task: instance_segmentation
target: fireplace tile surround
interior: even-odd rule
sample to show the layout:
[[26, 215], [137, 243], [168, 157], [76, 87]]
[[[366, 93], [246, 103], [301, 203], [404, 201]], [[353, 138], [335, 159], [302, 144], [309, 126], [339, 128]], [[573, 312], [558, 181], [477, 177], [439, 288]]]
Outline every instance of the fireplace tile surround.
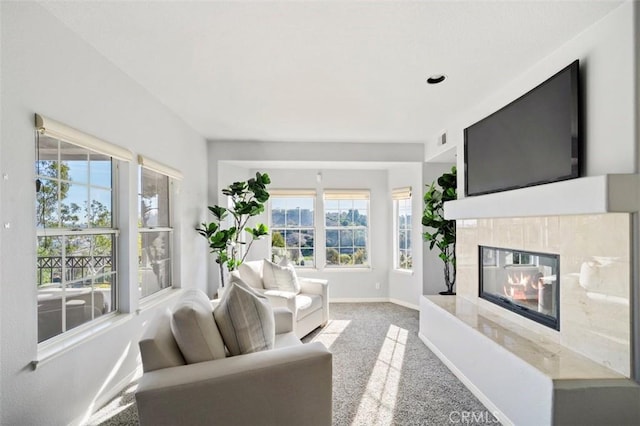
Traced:
[[[532, 338], [542, 344], [547, 341], [557, 343], [625, 376], [630, 377], [631, 354], [630, 347], [630, 311], [629, 306], [631, 275], [631, 242], [630, 238], [631, 218], [626, 212], [587, 215], [457, 220], [457, 296], [476, 304], [479, 312], [485, 312], [498, 321], [503, 320], [503, 326], [523, 327], [533, 333]], [[510, 248], [520, 250], [560, 254], [561, 259], [560, 312], [560, 330], [556, 331], [479, 298], [478, 293], [479, 282], [478, 245]]]

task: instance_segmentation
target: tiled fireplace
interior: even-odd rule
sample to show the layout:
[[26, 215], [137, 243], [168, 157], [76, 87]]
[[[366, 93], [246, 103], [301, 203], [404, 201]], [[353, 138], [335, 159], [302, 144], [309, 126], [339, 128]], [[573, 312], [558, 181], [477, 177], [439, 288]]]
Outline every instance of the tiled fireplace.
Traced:
[[640, 424], [640, 386], [630, 378], [631, 364], [630, 334], [631, 244], [632, 216], [626, 213], [507, 218], [483, 218], [457, 221], [457, 296], [424, 295], [420, 301], [420, 338], [488, 408], [504, 425], [579, 424]]
[[[628, 377], [630, 373], [630, 311], [629, 306], [631, 275], [630, 255], [631, 251], [630, 230], [630, 215], [625, 213], [609, 213], [609, 214], [465, 220], [458, 220], [457, 244], [458, 266], [457, 295], [477, 304], [479, 312], [489, 312], [492, 318], [504, 319], [505, 324], [515, 323], [532, 331], [532, 338], [556, 342]], [[512, 249], [517, 252], [549, 253], [562, 260], [557, 279], [552, 276], [552, 268], [544, 266], [553, 262], [547, 258], [515, 262], [510, 258], [512, 272], [528, 273], [527, 267], [536, 269], [538, 278], [544, 277], [547, 282], [541, 285], [541, 294], [518, 292], [522, 284], [504, 285], [495, 289], [499, 296], [511, 302], [520, 298], [523, 305], [534, 303], [525, 299], [528, 293], [537, 304], [528, 307], [546, 316], [559, 316], [558, 327], [545, 325], [516, 313], [519, 309], [508, 309], [479, 297], [481, 261], [491, 265], [492, 260], [487, 253], [483, 259], [480, 246]], [[553, 294], [544, 294], [557, 290], [557, 295], [552, 302]], [[494, 255], [503, 256], [507, 254], [494, 250]]]

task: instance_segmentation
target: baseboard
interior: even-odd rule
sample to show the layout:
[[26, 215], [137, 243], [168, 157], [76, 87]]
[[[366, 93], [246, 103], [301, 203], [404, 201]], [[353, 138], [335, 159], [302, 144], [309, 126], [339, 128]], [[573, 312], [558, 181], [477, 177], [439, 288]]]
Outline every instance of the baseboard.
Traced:
[[414, 310], [419, 311], [419, 306], [411, 304], [402, 300], [397, 299], [393, 298], [389, 298], [389, 302], [408, 308]]
[[331, 303], [392, 303], [414, 310], [419, 311], [419, 306], [417, 306], [401, 300], [393, 298], [336, 298], [328, 300]]
[[329, 301], [331, 303], [373, 303], [390, 302], [389, 298], [330, 298]]
[[503, 425], [514, 425], [516, 424], [512, 421], [476, 386], [431, 342], [422, 333], [418, 333], [419, 337], [425, 344], [447, 367], [480, 401]]

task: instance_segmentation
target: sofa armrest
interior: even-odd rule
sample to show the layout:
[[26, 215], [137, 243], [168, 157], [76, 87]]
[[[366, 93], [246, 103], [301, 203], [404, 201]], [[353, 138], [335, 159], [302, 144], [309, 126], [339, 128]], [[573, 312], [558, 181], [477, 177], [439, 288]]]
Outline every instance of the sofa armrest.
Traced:
[[290, 309], [282, 307], [273, 308], [275, 323], [275, 330], [276, 334], [288, 333], [293, 331], [293, 326], [294, 320], [292, 311]]
[[267, 297], [273, 308], [281, 307], [289, 309], [295, 317], [297, 311], [296, 306], [296, 300], [295, 298], [296, 294], [292, 292], [283, 291], [275, 290], [262, 290], [261, 292]]
[[329, 288], [328, 281], [323, 279], [319, 279], [298, 277], [298, 281], [301, 287], [301, 293], [316, 294], [322, 296], [323, 320], [322, 324], [324, 325], [328, 322], [329, 318]]
[[302, 277], [298, 277], [298, 281], [300, 285], [301, 289], [301, 293], [317, 294], [323, 296], [328, 290], [328, 280], [311, 278]]
[[145, 373], [140, 380], [136, 395], [137, 406], [141, 425], [172, 425], [176, 424], [211, 425], [299, 424], [302, 418], [305, 424], [329, 426], [332, 421], [332, 355], [321, 342], [305, 344], [183, 366], [168, 368]]

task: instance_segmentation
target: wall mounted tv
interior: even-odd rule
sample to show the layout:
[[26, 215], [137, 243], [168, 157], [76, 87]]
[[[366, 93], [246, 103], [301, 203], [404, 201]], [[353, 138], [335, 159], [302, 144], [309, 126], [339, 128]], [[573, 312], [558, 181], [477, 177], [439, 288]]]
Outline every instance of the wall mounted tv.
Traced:
[[465, 129], [464, 134], [465, 182], [465, 195], [471, 196], [508, 190], [575, 178], [580, 176], [580, 156], [581, 144], [579, 132], [579, 62], [577, 60], [532, 90], [496, 112]]

